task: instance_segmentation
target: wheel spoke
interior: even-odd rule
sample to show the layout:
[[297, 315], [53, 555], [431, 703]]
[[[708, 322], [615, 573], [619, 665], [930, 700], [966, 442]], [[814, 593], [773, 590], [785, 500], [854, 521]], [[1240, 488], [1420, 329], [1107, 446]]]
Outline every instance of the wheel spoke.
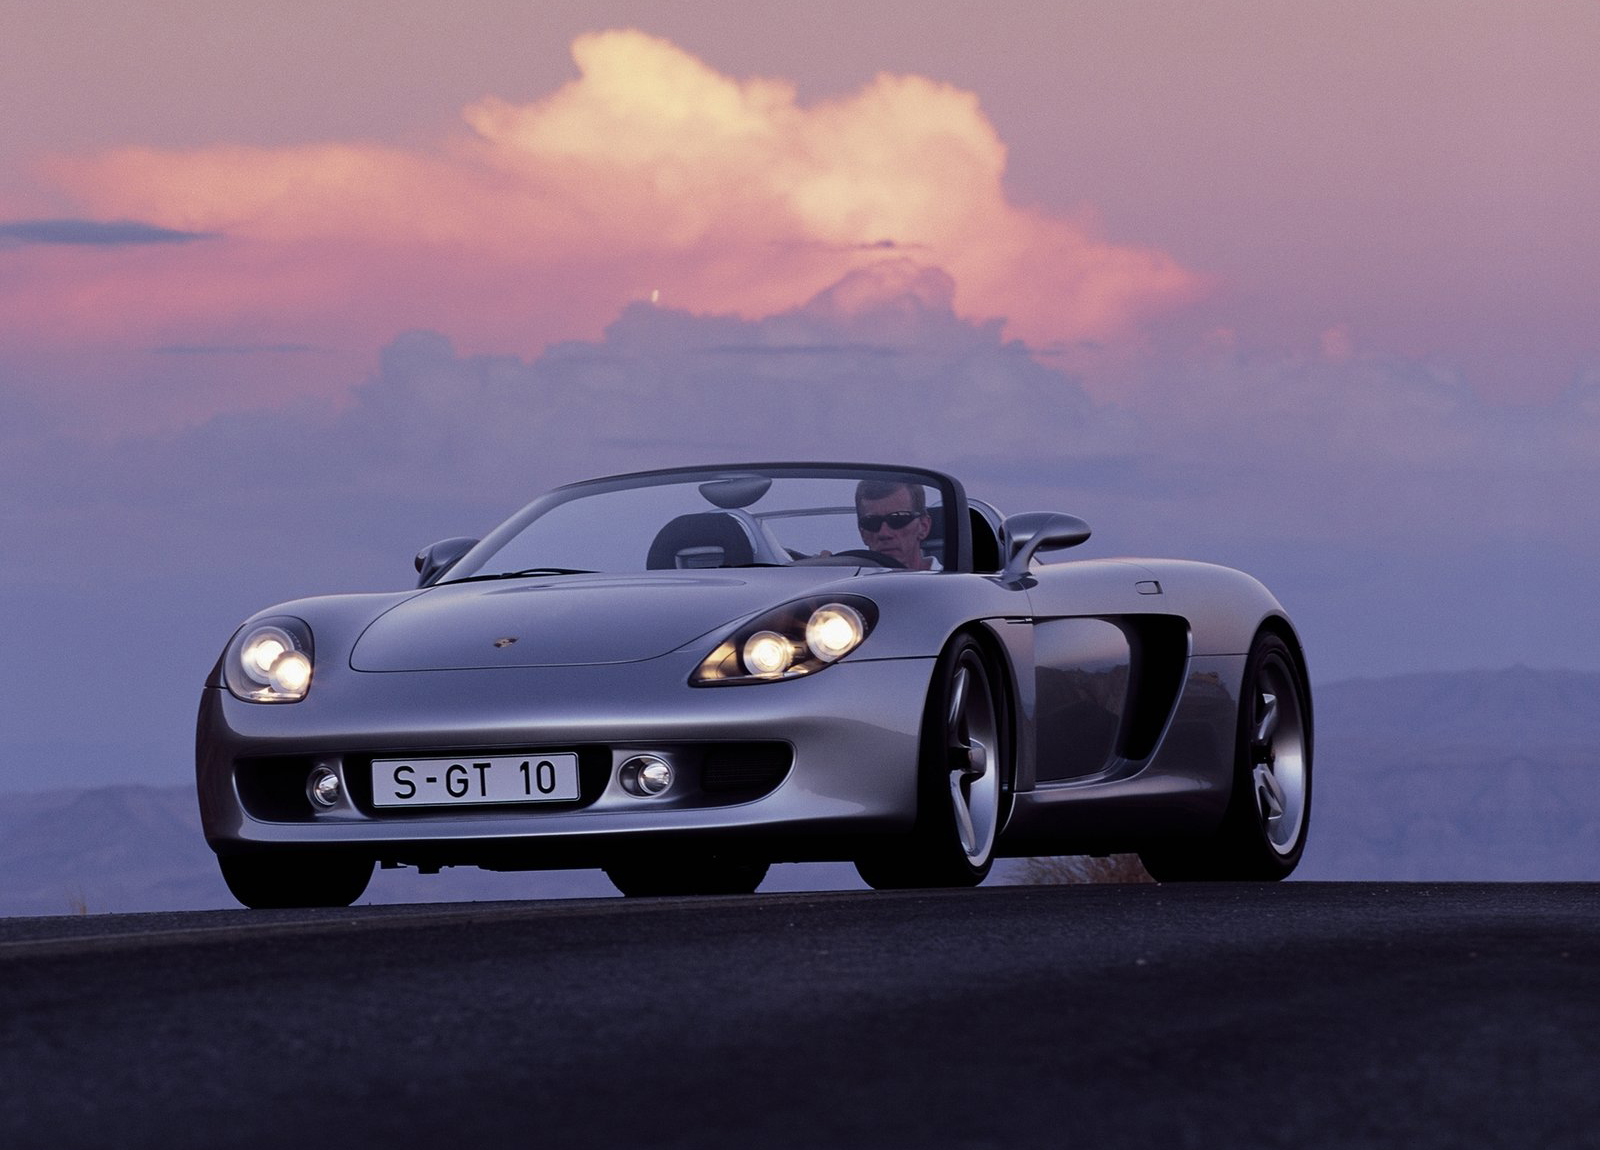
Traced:
[[983, 777], [989, 769], [990, 752], [985, 743], [973, 737], [969, 742], [962, 771], [963, 776], [969, 780], [975, 780]]
[[970, 856], [977, 849], [976, 836], [967, 796], [963, 791], [961, 773], [951, 772], [950, 783], [953, 809], [963, 850]]
[[1279, 819], [1283, 816], [1285, 808], [1285, 793], [1273, 770], [1263, 764], [1254, 768], [1254, 781], [1259, 804], [1263, 814], [1268, 821]]
[[958, 669], [951, 683], [949, 707], [947, 713], [947, 723], [946, 730], [952, 746], [957, 745], [961, 737], [961, 724], [965, 707], [968, 684], [970, 676], [967, 668], [963, 666]]
[[1277, 695], [1264, 692], [1260, 697], [1260, 716], [1254, 733], [1254, 742], [1259, 746], [1269, 743], [1277, 731], [1280, 714]]

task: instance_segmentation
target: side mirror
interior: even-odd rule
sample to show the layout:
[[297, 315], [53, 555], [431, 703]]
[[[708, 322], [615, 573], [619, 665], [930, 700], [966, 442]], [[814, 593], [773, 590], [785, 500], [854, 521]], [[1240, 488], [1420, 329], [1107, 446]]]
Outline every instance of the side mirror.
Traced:
[[477, 539], [456, 537], [437, 542], [418, 552], [414, 561], [418, 576], [417, 587], [425, 587], [461, 558], [478, 543]]
[[1091, 530], [1084, 521], [1074, 516], [1058, 513], [1036, 512], [1010, 516], [1002, 522], [1001, 532], [1007, 551], [1007, 560], [1002, 576], [1005, 581], [1016, 582], [1025, 576], [1031, 561], [1038, 552], [1061, 550], [1079, 545], [1090, 537]]

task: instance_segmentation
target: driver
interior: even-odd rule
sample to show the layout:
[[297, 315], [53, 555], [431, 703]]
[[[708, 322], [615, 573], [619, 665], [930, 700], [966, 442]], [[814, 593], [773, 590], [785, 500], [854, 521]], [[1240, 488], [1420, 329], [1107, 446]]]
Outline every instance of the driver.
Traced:
[[923, 554], [921, 544], [931, 530], [932, 522], [926, 508], [925, 493], [921, 485], [891, 480], [870, 480], [862, 480], [857, 486], [855, 500], [860, 535], [867, 547], [898, 562], [910, 570], [940, 570], [938, 560]]

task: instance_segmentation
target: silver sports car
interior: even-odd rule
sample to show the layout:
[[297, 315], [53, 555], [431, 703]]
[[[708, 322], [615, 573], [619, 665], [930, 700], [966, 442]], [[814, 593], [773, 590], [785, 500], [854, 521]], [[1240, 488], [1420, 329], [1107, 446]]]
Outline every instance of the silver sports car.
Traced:
[[197, 785], [205, 833], [232, 893], [248, 907], [348, 905], [363, 893], [374, 867], [601, 868], [625, 895], [752, 892], [775, 860], [850, 860], [874, 888], [976, 885], [998, 857], [1136, 852], [1156, 879], [1280, 879], [1296, 867], [1308, 832], [1313, 717], [1301, 644], [1281, 605], [1255, 580], [1229, 568], [1172, 560], [1043, 561], [1088, 539], [1089, 527], [1065, 513], [1000, 514], [948, 475], [920, 468], [783, 462], [656, 471], [566, 485], [539, 498], [481, 540], [447, 539], [418, 554], [416, 590], [303, 599], [268, 608], [238, 628], [206, 683], [197, 724]]

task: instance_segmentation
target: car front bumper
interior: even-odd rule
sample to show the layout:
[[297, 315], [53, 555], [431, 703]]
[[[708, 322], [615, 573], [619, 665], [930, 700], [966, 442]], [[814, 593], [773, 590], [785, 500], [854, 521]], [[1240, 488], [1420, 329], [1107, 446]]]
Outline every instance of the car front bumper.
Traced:
[[[718, 850], [771, 859], [849, 858], [860, 839], [910, 830], [916, 815], [918, 741], [933, 659], [849, 660], [804, 679], [738, 686], [692, 687], [687, 682], [700, 657], [677, 654], [635, 663], [543, 668], [372, 673], [320, 666], [308, 697], [293, 704], [246, 703], [214, 684], [203, 692], [197, 730], [197, 785], [206, 840], [218, 854], [295, 849], [339, 850], [412, 866], [477, 865], [504, 869], [602, 865], [618, 857], [670, 850]], [[577, 803], [431, 807], [397, 810], [372, 805], [372, 758], [449, 758], [568, 750], [579, 752], [583, 794]], [[675, 784], [663, 795], [642, 799], [623, 790], [617, 768], [639, 753], [659, 756], [674, 766]], [[339, 774], [342, 794], [336, 806], [319, 810], [304, 793], [307, 775], [320, 766]]]

